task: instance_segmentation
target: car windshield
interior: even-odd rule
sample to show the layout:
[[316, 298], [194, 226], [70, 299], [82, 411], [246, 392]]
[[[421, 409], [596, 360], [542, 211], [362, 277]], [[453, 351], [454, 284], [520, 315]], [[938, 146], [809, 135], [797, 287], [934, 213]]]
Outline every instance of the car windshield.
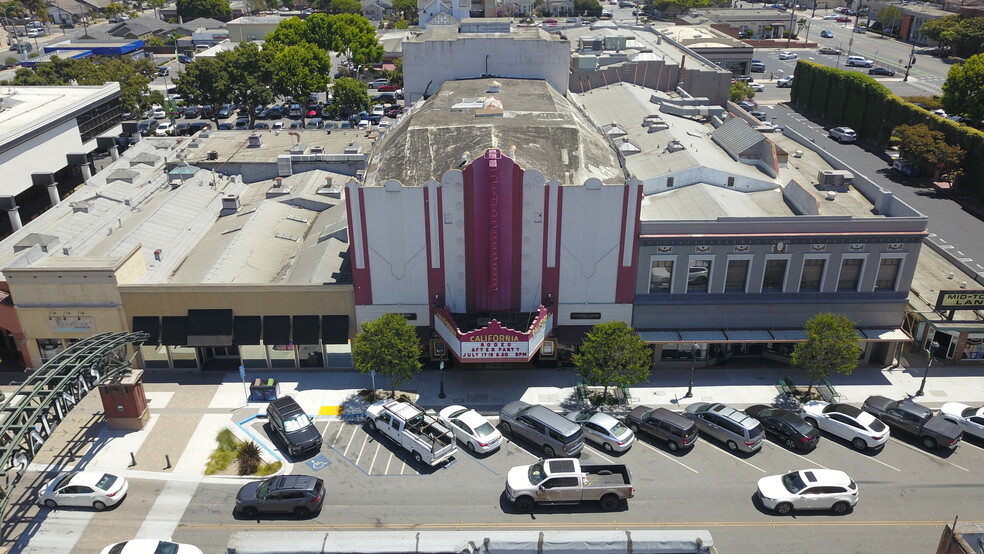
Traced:
[[968, 407], [961, 412], [961, 416], [964, 417], [971, 417], [977, 414], [978, 408], [970, 407]]
[[265, 481], [258, 487], [256, 497], [258, 498], [262, 498], [266, 497], [270, 489], [274, 483], [279, 477], [275, 477]]
[[64, 485], [69, 483], [76, 474], [72, 473], [64, 475], [54, 481], [52, 488], [57, 489]]
[[103, 490], [109, 490], [117, 480], [116, 476], [108, 474], [103, 474], [97, 482], [96, 487]]
[[292, 432], [297, 431], [311, 425], [311, 420], [305, 413], [299, 413], [288, 419], [284, 419], [284, 430], [287, 432]]
[[528, 475], [530, 483], [534, 485], [538, 485], [540, 483], [546, 478], [546, 474], [544, 470], [544, 466], [542, 461], [537, 463], [530, 466]]
[[869, 424], [869, 426], [874, 432], [879, 433], [885, 431], [886, 427], [880, 420], [876, 418], [872, 418], [872, 420]]
[[797, 494], [805, 488], [806, 484], [803, 480], [798, 472], [792, 472], [782, 476], [782, 482], [787, 491], [794, 494]]

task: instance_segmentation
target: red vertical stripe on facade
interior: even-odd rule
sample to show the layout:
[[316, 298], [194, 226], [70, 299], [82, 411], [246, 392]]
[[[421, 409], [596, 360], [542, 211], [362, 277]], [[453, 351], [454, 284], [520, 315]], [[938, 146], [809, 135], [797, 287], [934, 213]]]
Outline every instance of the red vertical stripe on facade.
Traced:
[[[428, 281], [428, 303], [433, 304], [436, 297], [439, 304], [443, 306], [445, 301], [444, 296], [443, 261], [434, 269], [431, 256], [440, 256], [441, 252], [432, 252], [432, 234], [439, 232], [441, 215], [438, 202], [431, 203], [431, 195], [428, 187], [419, 188], [423, 194], [424, 218], [426, 249], [427, 254], [426, 258]], [[437, 229], [432, 229], [432, 211], [436, 211], [436, 218]], [[439, 243], [437, 248], [442, 248]]]
[[[354, 251], [352, 252], [350, 261], [352, 269], [355, 301], [355, 305], [372, 305], [371, 278], [366, 219], [368, 211], [365, 204], [364, 190], [360, 187], [357, 191], [360, 208], [359, 214], [360, 218], [359, 223], [361, 230], [362, 244], [353, 244], [349, 247], [361, 249], [364, 261], [364, 266], [361, 270], [356, 267]], [[352, 209], [350, 201], [346, 198], [350, 228], [354, 228], [352, 218]]]
[[[556, 210], [551, 210], [551, 190], [550, 186], [544, 186], [544, 217], [542, 287], [541, 301], [546, 307], [548, 303], [548, 294], [553, 302], [548, 308], [556, 317], [558, 304], [560, 300], [559, 281], [560, 249], [562, 237], [561, 233], [562, 187], [557, 187], [557, 205]], [[550, 244], [549, 237], [551, 229], [556, 230], [556, 241], [554, 254], [556, 262], [553, 268], [548, 267], [549, 251]]]
[[[641, 230], [641, 221], [639, 212], [641, 199], [641, 185], [626, 185], [623, 203], [623, 209], [621, 221], [624, 222], [630, 215], [630, 206], [634, 206], [634, 220], [630, 236], [626, 238], [624, 226], [620, 229], [620, 249], [617, 274], [615, 302], [621, 304], [632, 304], [634, 297], [636, 268], [638, 262], [636, 258], [638, 253], [639, 234]], [[627, 266], [623, 265], [624, 254], [627, 249], [630, 254], [631, 263]]]

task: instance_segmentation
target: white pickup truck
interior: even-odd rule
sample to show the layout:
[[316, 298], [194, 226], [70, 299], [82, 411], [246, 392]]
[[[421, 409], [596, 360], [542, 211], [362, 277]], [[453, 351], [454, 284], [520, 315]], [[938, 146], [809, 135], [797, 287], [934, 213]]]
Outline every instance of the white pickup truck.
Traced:
[[367, 410], [367, 426], [372, 430], [376, 430], [409, 451], [418, 463], [426, 463], [431, 466], [436, 466], [447, 460], [458, 451], [453, 434], [435, 418], [425, 413], [423, 408], [412, 403], [392, 400], [371, 405]]
[[513, 467], [508, 471], [506, 483], [506, 495], [518, 511], [529, 512], [538, 504], [578, 504], [585, 501], [598, 501], [602, 509], [608, 511], [616, 510], [621, 505], [621, 500], [633, 497], [633, 488], [631, 484], [631, 474], [627, 466], [618, 464], [600, 465], [581, 465], [577, 458], [557, 458], [555, 459], [541, 460], [531, 465]]

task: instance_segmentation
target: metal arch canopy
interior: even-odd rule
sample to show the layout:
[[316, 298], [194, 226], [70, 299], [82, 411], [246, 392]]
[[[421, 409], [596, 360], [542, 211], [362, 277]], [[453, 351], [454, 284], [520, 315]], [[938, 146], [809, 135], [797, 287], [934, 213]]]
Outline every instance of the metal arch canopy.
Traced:
[[5, 514], [14, 488], [21, 475], [53, 430], [92, 388], [119, 373], [129, 371], [131, 366], [124, 347], [130, 344], [138, 347], [150, 337], [145, 332], [127, 333], [98, 333], [74, 343], [31, 374], [26, 381], [5, 399], [0, 407], [0, 507], [0, 515]]

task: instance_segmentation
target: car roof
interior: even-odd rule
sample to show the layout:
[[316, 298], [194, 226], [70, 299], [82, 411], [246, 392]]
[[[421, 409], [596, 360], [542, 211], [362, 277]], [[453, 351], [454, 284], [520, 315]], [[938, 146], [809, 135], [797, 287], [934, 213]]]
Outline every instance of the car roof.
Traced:
[[824, 485], [832, 485], [849, 486], [852, 481], [850, 477], [844, 472], [839, 470], [823, 469], [803, 469], [805, 470], [798, 470], [804, 481], [809, 485], [819, 484]]
[[95, 486], [106, 473], [99, 471], [84, 471], [82, 472], [74, 473], [69, 482], [63, 484]]
[[283, 490], [287, 489], [294, 490], [309, 490], [315, 487], [316, 482], [321, 480], [313, 476], [307, 475], [285, 475], [275, 478], [272, 488], [279, 490]]

